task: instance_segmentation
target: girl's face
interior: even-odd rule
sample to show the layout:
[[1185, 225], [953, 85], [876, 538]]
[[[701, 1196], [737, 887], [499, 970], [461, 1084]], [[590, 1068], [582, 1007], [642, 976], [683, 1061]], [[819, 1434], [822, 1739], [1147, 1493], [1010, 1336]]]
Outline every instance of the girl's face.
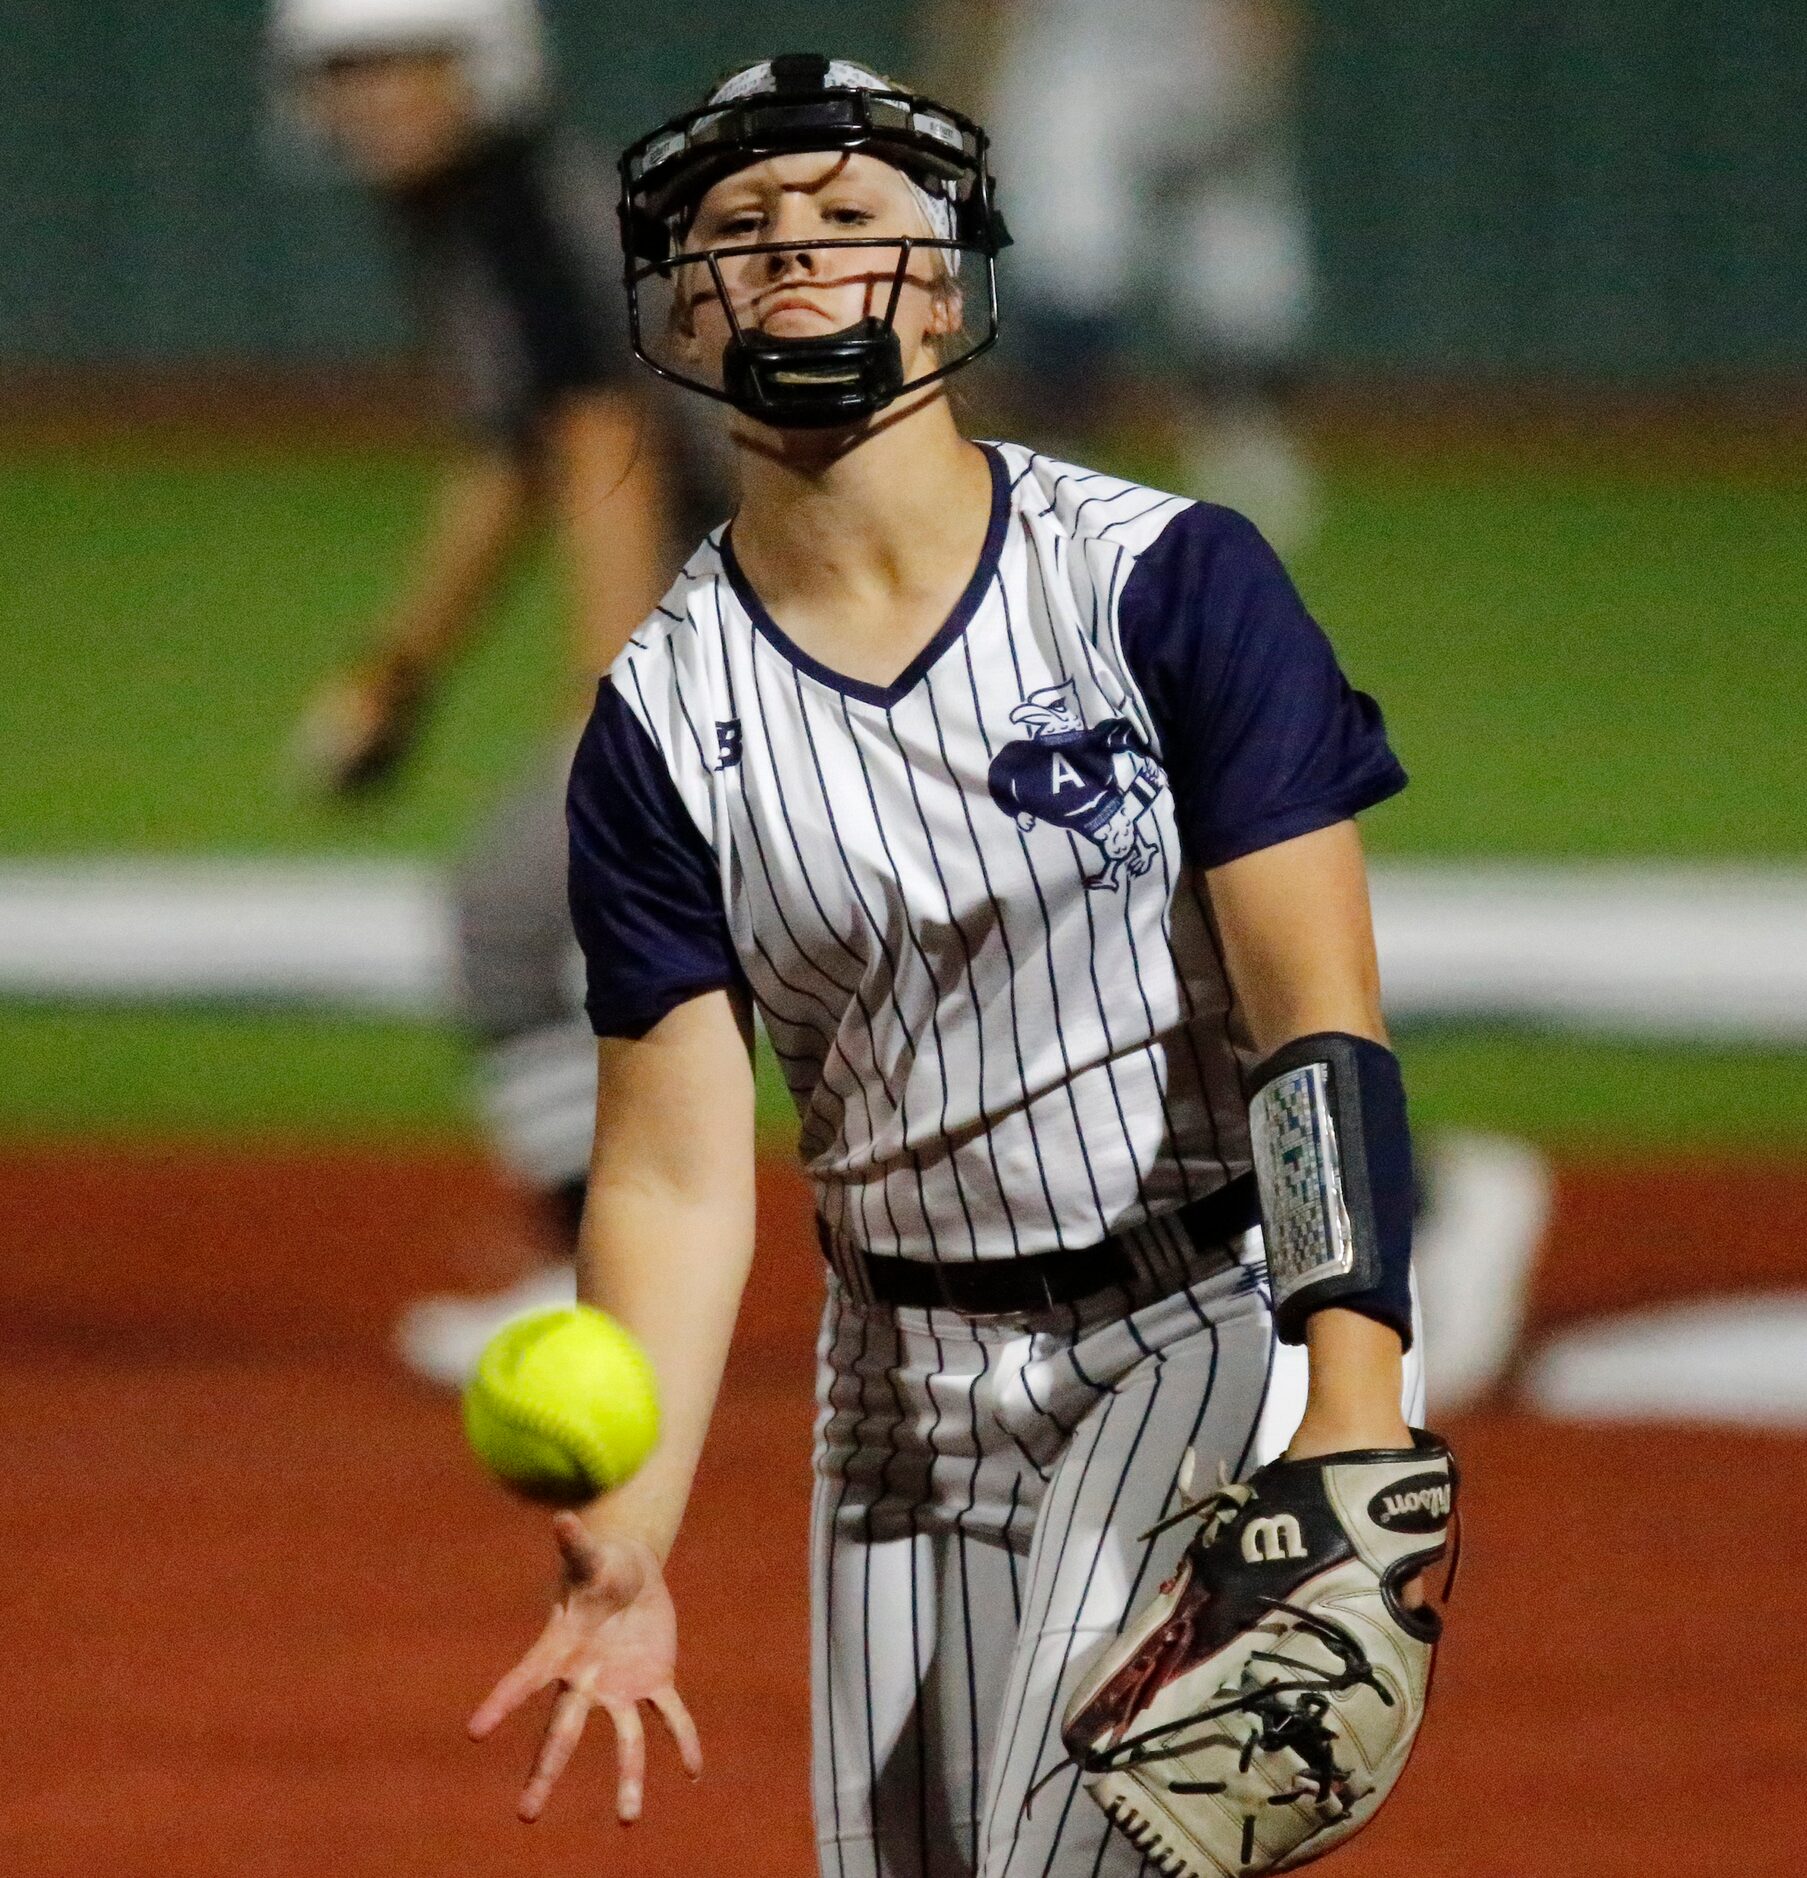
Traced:
[[436, 175], [460, 157], [477, 131], [476, 106], [458, 54], [437, 51], [385, 53], [344, 57], [327, 62], [309, 80], [303, 102], [312, 119], [362, 181], [380, 188], [404, 188]]
[[[825, 152], [770, 158], [721, 180], [703, 197], [684, 243], [686, 254], [716, 249], [723, 284], [739, 327], [781, 338], [813, 338], [847, 329], [870, 317], [883, 318], [889, 306], [902, 250], [896, 244], [836, 250], [783, 249], [737, 257], [724, 249], [789, 241], [934, 239], [922, 205], [901, 171], [870, 154]], [[944, 250], [913, 251], [893, 319], [908, 379], [936, 368], [935, 341], [959, 329], [961, 299]], [[673, 342], [686, 360], [719, 378], [719, 361], [731, 330], [708, 266], [693, 264], [678, 268], [679, 290], [672, 310]]]

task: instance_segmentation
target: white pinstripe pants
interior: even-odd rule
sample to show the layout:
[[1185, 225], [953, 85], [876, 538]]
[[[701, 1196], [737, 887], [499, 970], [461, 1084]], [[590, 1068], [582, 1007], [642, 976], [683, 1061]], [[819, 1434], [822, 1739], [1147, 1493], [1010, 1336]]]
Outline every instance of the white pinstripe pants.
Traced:
[[889, 1310], [859, 1305], [832, 1279], [820, 1350], [813, 1569], [814, 1804], [823, 1878], [1133, 1878], [1145, 1863], [1065, 1770], [1024, 1805], [1031, 1785], [1062, 1762], [1058, 1717], [1093, 1652], [1173, 1569], [1187, 1536], [1183, 1526], [1146, 1543], [1139, 1536], [1175, 1504], [1175, 1476], [1186, 1448], [1197, 1447], [1204, 1482], [1222, 1460], [1234, 1476], [1248, 1467], [1271, 1358], [1271, 1314], [1249, 1271], [1233, 1268], [1124, 1317], [1057, 1310], [1027, 1326], [975, 1324], [947, 1310]]

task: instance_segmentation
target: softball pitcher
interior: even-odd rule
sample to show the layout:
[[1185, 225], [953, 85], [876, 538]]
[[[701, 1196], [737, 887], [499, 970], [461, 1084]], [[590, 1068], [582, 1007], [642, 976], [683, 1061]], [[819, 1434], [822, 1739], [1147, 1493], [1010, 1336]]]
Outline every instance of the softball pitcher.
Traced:
[[[845, 61], [793, 54], [748, 68], [626, 154], [623, 209], [635, 350], [657, 371], [728, 407], [745, 493], [732, 526], [709, 537], [604, 680], [570, 780], [571, 892], [600, 1049], [598, 1123], [584, 1231], [587, 1294], [642, 1337], [661, 1374], [666, 1432], [636, 1479], [556, 1526], [567, 1581], [543, 1635], [471, 1718], [481, 1737], [542, 1687], [558, 1693], [520, 1812], [537, 1818], [595, 1706], [615, 1724], [620, 1816], [642, 1808], [642, 1703], [659, 1711], [693, 1773], [700, 1747], [674, 1682], [676, 1629], [661, 1566], [680, 1529], [754, 1246], [751, 1013], [761, 1014], [794, 1093], [826, 1267], [813, 1526], [814, 1801], [822, 1871], [837, 1878], [1263, 1869], [1328, 1843], [1389, 1786], [1400, 1737], [1347, 1703], [1412, 1716], [1422, 1662], [1398, 1669], [1359, 1605], [1425, 1645], [1413, 1587], [1450, 1494], [1443, 1450], [1408, 1427], [1410, 1168], [1403, 1091], [1382, 1027], [1356, 814], [1404, 784], [1373, 701], [1351, 689], [1269, 548], [1240, 516], [959, 433], [944, 382], [994, 339], [993, 262], [1006, 237], [978, 127]], [[1199, 1741], [1141, 1717], [1156, 1697], [1203, 1714], [1172, 1626], [1201, 1638], [1188, 1586], [1217, 1584], [1217, 1609], [1302, 1610], [1333, 1580], [1346, 1607], [1281, 1656], [1336, 1661], [1276, 1688], [1258, 1665], [1228, 1672], [1248, 1751], [1221, 1781], [1195, 1772]], [[1305, 1367], [1286, 1459], [1252, 1473], [1277, 1341]], [[1149, 1826], [1156, 1806], [1193, 1807], [1216, 1795], [1243, 1863], [1212, 1863], [1217, 1825]], [[1119, 1698], [1117, 1654], [1133, 1646], [1153, 1665]], [[1241, 1788], [1294, 1761], [1261, 1811]]]

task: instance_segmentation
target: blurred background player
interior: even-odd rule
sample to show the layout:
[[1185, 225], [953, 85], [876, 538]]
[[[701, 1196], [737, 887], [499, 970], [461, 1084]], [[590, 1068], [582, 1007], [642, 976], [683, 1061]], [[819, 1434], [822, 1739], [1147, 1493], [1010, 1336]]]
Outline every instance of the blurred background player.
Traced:
[[1306, 344], [1313, 297], [1313, 264], [1295, 127], [1295, 90], [1303, 21], [1291, 0], [992, 0], [989, 97], [976, 100], [992, 124], [1000, 173], [1013, 180], [1004, 206], [1016, 245], [1008, 261], [1014, 303], [1023, 309], [1019, 337], [1011, 342], [1013, 419], [1057, 452], [1135, 433], [1141, 450], [1158, 449], [1179, 488], [1245, 511], [1284, 548], [1308, 538], [1317, 511], [1313, 473], [1288, 409]]
[[[929, 36], [947, 85], [990, 122], [1014, 247], [1004, 260], [1018, 317], [1002, 346], [1004, 422], [1057, 455], [1128, 451], [1137, 463], [1158, 462], [1171, 487], [1245, 512], [1285, 552], [1308, 543], [1323, 511], [1317, 479], [1294, 406], [1307, 364], [1316, 272], [1300, 151], [1299, 102], [1308, 20], [1300, 0], [992, 0], [986, 9], [941, 0], [929, 9]], [[1420, 1213], [1415, 1236], [1427, 1300], [1439, 1317], [1436, 1400], [1464, 1402], [1497, 1371], [1512, 1315], [1498, 1301], [1516, 1292], [1548, 1224], [1552, 1182], [1544, 1157], [1529, 1144], [1493, 1134], [1431, 1134], [1420, 1151]]]
[[[666, 583], [667, 476], [656, 413], [628, 370], [609, 166], [553, 121], [540, 22], [530, 0], [279, 0], [271, 23], [279, 102], [287, 119], [376, 196], [460, 431], [404, 589], [356, 661], [319, 691], [299, 731], [298, 753], [311, 783], [338, 799], [365, 798], [392, 781], [418, 740], [437, 686], [487, 622], [524, 547], [548, 531], [556, 537], [567, 577], [575, 710]], [[566, 901], [563, 791], [571, 741], [562, 734], [538, 754], [465, 851], [454, 885], [461, 1009], [477, 1045], [480, 1106], [495, 1153], [536, 1197], [541, 1233], [521, 1282], [492, 1298], [427, 1298], [403, 1315], [396, 1337], [405, 1361], [432, 1380], [460, 1381], [492, 1329], [509, 1314], [573, 1295], [571, 1264], [594, 1110], [594, 1045], [574, 994], [578, 979]]]

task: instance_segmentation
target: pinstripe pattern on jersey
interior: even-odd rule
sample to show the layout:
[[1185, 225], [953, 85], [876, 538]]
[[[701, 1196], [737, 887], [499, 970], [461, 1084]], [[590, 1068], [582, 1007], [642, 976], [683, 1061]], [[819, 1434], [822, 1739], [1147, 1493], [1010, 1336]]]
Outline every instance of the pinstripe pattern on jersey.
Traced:
[[[1128, 568], [1188, 506], [1180, 499], [999, 445], [992, 549], [957, 615], [892, 688], [845, 683], [793, 649], [735, 574], [724, 538], [709, 541], [615, 667], [615, 686], [662, 755], [681, 799], [714, 855], [733, 940], [800, 1111], [802, 1149], [829, 1235], [846, 1246], [925, 1259], [995, 1258], [1085, 1245], [1215, 1188], [1247, 1165], [1246, 1134], [1223, 973], [1182, 864], [1171, 794], [1163, 789], [1139, 821], [1159, 863], [1105, 891], [1087, 885], [1101, 853], [1085, 836], [1047, 822], [1019, 828], [987, 789], [993, 758], [1026, 735], [1010, 714], [1033, 693], [1065, 684], [1083, 724], [1123, 720], [1158, 758], [1157, 727], [1127, 665], [1114, 616]], [[725, 725], [735, 725], [736, 761], [719, 761]]]
[[1271, 1345], [1269, 1309], [1247, 1272], [1231, 1270], [1120, 1317], [1121, 1300], [1015, 1327], [974, 1325], [942, 1311], [888, 1314], [857, 1305], [837, 1286], [823, 1322], [814, 1534], [815, 1809], [823, 1872], [834, 1878], [1131, 1878], [1142, 1862], [1066, 1776], [1052, 1781], [1026, 1813], [1028, 1787], [1059, 1758], [1058, 1715], [1096, 1643], [1114, 1632], [1177, 1558], [1183, 1530], [1148, 1543], [1136, 1538], [1172, 1507], [1180, 1456], [1193, 1445], [1206, 1472], [1246, 1466]]

